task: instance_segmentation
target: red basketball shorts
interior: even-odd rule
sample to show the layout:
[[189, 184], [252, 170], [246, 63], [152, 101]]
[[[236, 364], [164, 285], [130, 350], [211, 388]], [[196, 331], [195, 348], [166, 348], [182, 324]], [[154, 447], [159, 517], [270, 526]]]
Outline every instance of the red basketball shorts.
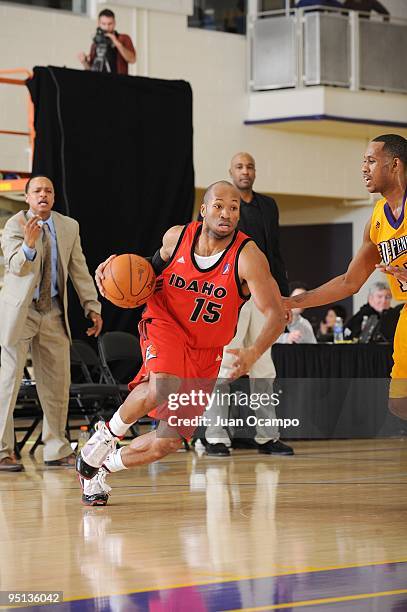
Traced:
[[137, 375], [129, 384], [129, 390], [133, 389], [139, 384], [148, 380], [150, 372], [167, 374], [175, 376], [181, 381], [177, 387], [170, 388], [167, 379], [158, 379], [157, 384], [157, 395], [169, 398], [148, 414], [154, 418], [166, 421], [183, 437], [190, 438], [199, 423], [199, 417], [202, 416], [208, 403], [207, 398], [212, 392], [218, 375], [223, 353], [223, 347], [197, 349], [189, 346], [186, 332], [175, 323], [159, 319], [141, 320], [139, 327], [143, 364]]

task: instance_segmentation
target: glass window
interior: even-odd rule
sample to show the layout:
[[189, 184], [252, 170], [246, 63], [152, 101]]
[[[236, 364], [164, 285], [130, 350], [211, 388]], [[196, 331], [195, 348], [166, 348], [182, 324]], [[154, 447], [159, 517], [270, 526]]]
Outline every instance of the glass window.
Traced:
[[72, 12], [80, 14], [87, 14], [87, 0], [7, 0], [7, 2], [30, 6], [34, 6], [54, 9], [58, 9]]
[[[285, 9], [286, 8], [286, 4], [285, 0], [261, 0], [259, 10], [260, 12], [264, 12], [268, 11]], [[290, 3], [293, 4], [293, 2]]]
[[246, 0], [194, 0], [194, 14], [188, 17], [188, 26], [206, 29], [242, 34], [246, 34]]

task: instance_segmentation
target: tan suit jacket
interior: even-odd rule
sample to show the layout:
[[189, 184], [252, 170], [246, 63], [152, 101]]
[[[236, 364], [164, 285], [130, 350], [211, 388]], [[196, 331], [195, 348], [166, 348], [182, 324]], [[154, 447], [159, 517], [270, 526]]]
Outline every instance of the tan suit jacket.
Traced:
[[[5, 272], [4, 285], [0, 293], [0, 345], [7, 346], [14, 346], [21, 338], [29, 307], [33, 299], [35, 289], [40, 283], [42, 272], [42, 235], [38, 238], [35, 246], [37, 253], [33, 261], [27, 260], [22, 248], [24, 237], [23, 229], [19, 221], [21, 212], [9, 219], [4, 228], [1, 243], [4, 256]], [[63, 310], [65, 324], [68, 337], [71, 338], [67, 312], [68, 305], [67, 294], [67, 280], [69, 275], [77, 293], [86, 316], [92, 311], [100, 314], [101, 307], [93, 280], [89, 272], [80, 242], [79, 225], [76, 220], [53, 211], [51, 215], [54, 223], [57, 239], [58, 261], [58, 282], [59, 296]]]

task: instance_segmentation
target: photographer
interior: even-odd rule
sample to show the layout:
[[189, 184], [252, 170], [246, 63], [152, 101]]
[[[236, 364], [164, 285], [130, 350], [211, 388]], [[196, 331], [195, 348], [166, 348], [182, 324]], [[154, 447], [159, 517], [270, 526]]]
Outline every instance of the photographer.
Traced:
[[85, 69], [100, 72], [109, 72], [113, 74], [128, 74], [128, 63], [132, 64], [136, 62], [136, 53], [131, 38], [126, 34], [119, 34], [115, 29], [115, 15], [111, 10], [105, 9], [100, 12], [98, 18], [98, 27], [88, 56], [82, 51], [78, 56], [80, 61]]

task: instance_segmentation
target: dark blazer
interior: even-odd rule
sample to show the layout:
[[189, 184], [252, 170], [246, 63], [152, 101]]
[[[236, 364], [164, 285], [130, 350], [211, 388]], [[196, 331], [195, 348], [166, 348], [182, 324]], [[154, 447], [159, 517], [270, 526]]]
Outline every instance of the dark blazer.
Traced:
[[[279, 287], [280, 291], [283, 296], [288, 296], [289, 294], [287, 275], [286, 269], [283, 260], [280, 249], [279, 232], [279, 213], [277, 205], [274, 199], [268, 196], [253, 192], [253, 196], [255, 196], [258, 203], [263, 218], [266, 241], [266, 250], [265, 254], [269, 262], [271, 272]], [[202, 222], [202, 217], [199, 213], [198, 220]]]
[[283, 260], [280, 249], [279, 212], [276, 201], [272, 198], [256, 192], [252, 192], [258, 202], [264, 221], [264, 226], [266, 238], [266, 250], [265, 254], [268, 260], [272, 274], [276, 281], [283, 296], [288, 296], [289, 294], [287, 275], [286, 269]]

